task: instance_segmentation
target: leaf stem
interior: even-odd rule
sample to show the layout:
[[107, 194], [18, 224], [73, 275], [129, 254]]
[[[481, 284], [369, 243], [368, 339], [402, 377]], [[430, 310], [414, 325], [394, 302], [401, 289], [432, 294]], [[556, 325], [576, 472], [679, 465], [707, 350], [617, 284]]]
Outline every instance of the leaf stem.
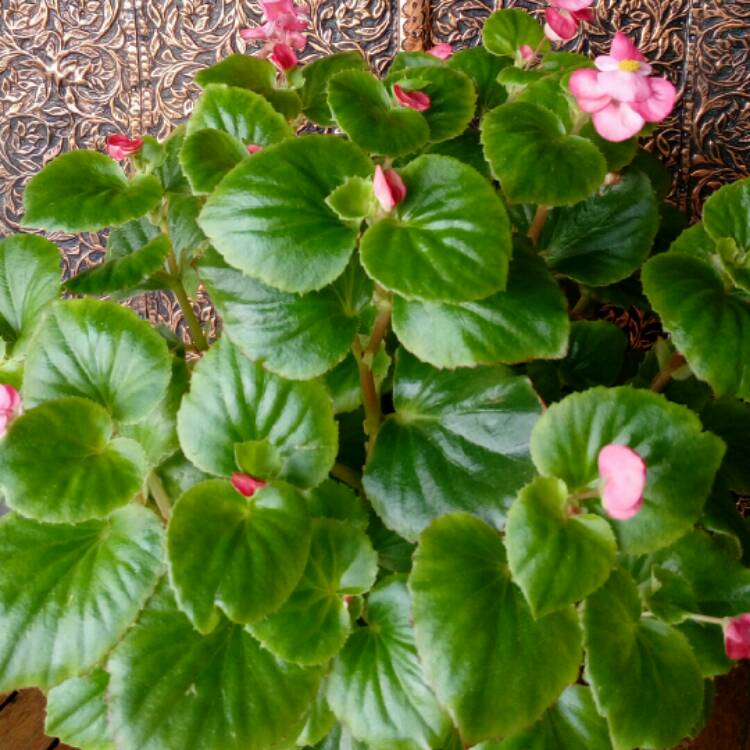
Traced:
[[686, 364], [686, 360], [682, 354], [675, 353], [672, 357], [667, 365], [655, 376], [650, 385], [650, 390], [659, 393], [665, 389], [669, 383], [674, 372], [678, 370]]
[[568, 500], [576, 504], [581, 501], [600, 497], [602, 491], [598, 490], [586, 490], [569, 496]]
[[180, 306], [186, 323], [190, 332], [192, 342], [199, 351], [206, 351], [209, 347], [208, 342], [185, 289], [174, 252], [171, 248], [167, 259], [170, 271], [170, 286]]
[[374, 323], [372, 333], [368, 344], [364, 351], [365, 355], [370, 354], [374, 356], [378, 350], [387, 333], [391, 321], [392, 305], [390, 299], [386, 299], [380, 302], [379, 312]]
[[528, 232], [528, 238], [532, 241], [535, 246], [538, 245], [539, 240], [550, 210], [549, 206], [539, 205]]
[[363, 492], [363, 487], [361, 478], [358, 472], [342, 463], [339, 462], [335, 463], [330, 472], [333, 477], [345, 483], [362, 494]]
[[365, 360], [365, 353], [359, 340], [355, 339], [353, 346], [353, 352], [358, 365], [365, 415], [364, 429], [368, 439], [366, 447], [367, 455], [367, 462], [370, 459], [374, 445], [374, 441], [380, 426], [382, 418], [381, 407], [373, 371]]
[[147, 481], [149, 492], [153, 498], [161, 514], [165, 521], [169, 520], [171, 513], [171, 501], [168, 495], [161, 479], [155, 471], [151, 471]]

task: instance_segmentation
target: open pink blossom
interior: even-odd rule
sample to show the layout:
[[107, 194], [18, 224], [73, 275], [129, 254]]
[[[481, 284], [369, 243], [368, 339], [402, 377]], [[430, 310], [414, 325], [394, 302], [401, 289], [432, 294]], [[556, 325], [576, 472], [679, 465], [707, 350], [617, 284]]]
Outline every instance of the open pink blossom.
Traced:
[[302, 50], [306, 45], [306, 38], [301, 32], [305, 31], [309, 26], [307, 5], [296, 5], [292, 0], [266, 1], [261, 0], [261, 5], [265, 21], [260, 27], [240, 29], [240, 37], [247, 42], [261, 41], [265, 46], [258, 52], [258, 56], [273, 58], [275, 46], [281, 44], [294, 50]]
[[394, 84], [393, 89], [394, 95], [400, 105], [420, 112], [426, 111], [430, 109], [432, 105], [431, 98], [423, 92], [419, 91], [405, 91], [399, 84]]
[[248, 498], [253, 497], [256, 491], [265, 487], [267, 483], [261, 480], [255, 478], [247, 474], [236, 472], [231, 475], [231, 481], [233, 486], [239, 493]]
[[383, 170], [381, 166], [377, 164], [374, 179], [374, 191], [377, 199], [384, 210], [389, 212], [406, 197], [407, 190], [402, 178], [395, 170]]
[[581, 110], [591, 113], [595, 129], [604, 139], [615, 142], [624, 141], [640, 132], [647, 122], [657, 122], [668, 116], [673, 109], [677, 94], [675, 87], [668, 79], [651, 77], [652, 67], [646, 63], [643, 55], [625, 34], [617, 32], [613, 41], [610, 55], [596, 57], [596, 70], [590, 69], [577, 70], [572, 74], [569, 85]]
[[604, 484], [602, 492], [603, 505], [608, 515], [617, 520], [626, 520], [633, 517], [641, 510], [643, 502], [643, 493], [646, 483], [646, 465], [640, 455], [629, 447], [610, 443], [600, 451], [598, 458], [598, 469]]
[[453, 52], [452, 46], [448, 43], [441, 43], [427, 50], [427, 54], [429, 54], [439, 59], [444, 60], [448, 60], [452, 56]]
[[14, 387], [4, 384], [0, 384], [0, 438], [4, 436], [11, 421], [20, 414], [22, 404], [20, 395]]
[[728, 658], [735, 660], [744, 659], [750, 659], [750, 612], [734, 618], [733, 618], [726, 623], [724, 631], [725, 644], [725, 648]]
[[256, 144], [252, 143], [254, 144], [248, 144], [246, 148], [247, 148], [248, 153], [251, 155], [258, 153], [264, 149], [261, 145]]
[[126, 135], [118, 134], [112, 134], [107, 137], [106, 142], [106, 149], [109, 156], [117, 160], [122, 160], [138, 152], [142, 147], [144, 142], [142, 138], [130, 139]]
[[572, 39], [578, 32], [581, 23], [593, 20], [592, 0], [552, 0], [545, 12], [545, 34], [552, 42], [563, 42]]
[[297, 56], [292, 48], [285, 44], [276, 43], [269, 58], [278, 69], [283, 72], [290, 70], [297, 66], [298, 62]]

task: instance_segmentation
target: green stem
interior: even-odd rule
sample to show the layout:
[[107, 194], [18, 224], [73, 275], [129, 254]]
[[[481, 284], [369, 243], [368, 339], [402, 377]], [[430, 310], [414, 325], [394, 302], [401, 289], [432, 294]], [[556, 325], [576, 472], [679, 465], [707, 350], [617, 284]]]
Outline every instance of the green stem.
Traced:
[[171, 513], [171, 501], [161, 480], [154, 470], [149, 475], [147, 481], [149, 492], [153, 498], [161, 514], [165, 521], [169, 520]]
[[382, 418], [380, 401], [372, 369], [365, 360], [365, 354], [359, 341], [355, 339], [353, 346], [353, 352], [358, 365], [365, 415], [365, 432], [368, 438], [366, 447], [367, 455], [367, 462], [370, 459], [374, 445], [375, 438], [379, 429]]
[[601, 494], [600, 490], [587, 490], [576, 494], [569, 496], [568, 500], [573, 503], [577, 504], [581, 501], [600, 497]]
[[587, 311], [590, 305], [592, 298], [590, 291], [584, 287], [581, 291], [581, 296], [570, 312], [570, 316], [575, 319], [579, 319], [584, 318]]
[[379, 312], [374, 323], [372, 333], [368, 344], [364, 351], [365, 355], [369, 354], [374, 356], [378, 350], [387, 333], [391, 321], [392, 305], [390, 300], [384, 300], [381, 304]]
[[208, 342], [201, 326], [200, 322], [194, 312], [192, 305], [185, 289], [174, 252], [170, 249], [168, 257], [168, 263], [170, 271], [170, 286], [180, 306], [191, 336], [192, 342], [199, 351], [206, 351], [209, 347]]
[[333, 477], [347, 484], [361, 493], [363, 492], [363, 487], [360, 474], [358, 472], [342, 463], [336, 462], [330, 472]]

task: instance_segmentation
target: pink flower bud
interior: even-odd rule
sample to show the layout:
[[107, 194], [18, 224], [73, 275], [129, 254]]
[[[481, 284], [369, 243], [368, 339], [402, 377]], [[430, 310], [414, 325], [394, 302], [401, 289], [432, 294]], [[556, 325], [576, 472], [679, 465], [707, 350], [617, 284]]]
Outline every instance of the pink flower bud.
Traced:
[[1, 384], [0, 387], [0, 438], [4, 436], [11, 421], [20, 414], [22, 405], [20, 395], [16, 389], [9, 385]]
[[420, 112], [429, 110], [432, 105], [430, 97], [422, 91], [405, 91], [399, 84], [394, 84], [393, 89], [394, 95], [400, 105]]
[[549, 7], [545, 12], [545, 17], [546, 23], [544, 28], [545, 34], [551, 41], [556, 42], [567, 41], [573, 38], [577, 33], [579, 24], [575, 17], [568, 10]]
[[536, 55], [534, 49], [529, 45], [523, 44], [519, 49], [519, 54], [522, 59], [527, 62], [534, 59]]
[[427, 54], [429, 54], [439, 59], [444, 60], [448, 60], [452, 56], [453, 52], [452, 46], [447, 43], [441, 43], [427, 50]]
[[600, 475], [604, 483], [602, 494], [603, 505], [609, 516], [617, 520], [626, 520], [632, 518], [641, 510], [643, 502], [643, 493], [646, 483], [646, 465], [639, 454], [627, 446], [611, 444], [601, 450], [598, 457], [598, 466]]
[[374, 189], [375, 195], [380, 204], [385, 211], [389, 212], [405, 199], [407, 192], [406, 187], [400, 175], [395, 170], [383, 170], [381, 166], [377, 164], [374, 179]]
[[138, 152], [143, 145], [143, 138], [131, 139], [124, 135], [118, 134], [108, 135], [106, 142], [107, 154], [114, 159], [121, 160]]
[[247, 474], [236, 472], [231, 475], [231, 481], [233, 486], [239, 493], [248, 498], [252, 498], [256, 491], [265, 487], [267, 483], [261, 480], [255, 478]]
[[256, 144], [248, 144], [247, 146], [247, 150], [250, 155], [253, 155], [263, 150], [263, 146]]
[[270, 55], [270, 59], [279, 70], [283, 72], [287, 71], [297, 66], [298, 62], [297, 55], [291, 47], [282, 43], [278, 43], [274, 45], [272, 54]]
[[735, 660], [744, 659], [750, 659], [750, 612], [729, 620], [726, 624], [724, 633], [725, 641], [725, 648], [728, 658]]

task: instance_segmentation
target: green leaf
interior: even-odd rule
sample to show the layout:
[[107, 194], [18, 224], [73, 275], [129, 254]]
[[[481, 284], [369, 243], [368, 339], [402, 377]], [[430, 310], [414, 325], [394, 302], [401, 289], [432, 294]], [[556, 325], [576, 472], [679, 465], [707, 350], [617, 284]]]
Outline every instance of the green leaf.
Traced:
[[410, 620], [410, 596], [402, 579], [392, 578], [379, 585], [368, 597], [366, 620], [368, 625], [355, 631], [334, 663], [327, 694], [330, 708], [356, 739], [376, 748], [399, 748], [405, 750], [423, 750], [427, 748], [441, 748], [451, 729], [450, 721], [424, 680], [414, 641], [414, 636]]
[[330, 710], [325, 696], [328, 682], [324, 680], [321, 684], [319, 691], [307, 717], [305, 725], [294, 743], [299, 747], [312, 746], [323, 740], [331, 731], [336, 723], [336, 718]]
[[551, 236], [545, 252], [546, 259], [551, 268], [581, 283], [596, 286], [606, 286], [628, 277], [641, 266], [650, 253], [659, 224], [659, 206], [654, 192], [646, 175], [637, 171], [627, 171], [617, 184], [607, 187], [576, 206], [558, 211]]
[[399, 52], [394, 56], [391, 64], [388, 70], [388, 75], [411, 68], [417, 67], [430, 66], [439, 67], [444, 65], [444, 61], [435, 56], [423, 51], [403, 51]]
[[598, 387], [568, 397], [548, 409], [536, 425], [531, 440], [531, 455], [540, 474], [562, 478], [572, 493], [599, 488], [597, 461], [601, 448], [611, 443], [627, 445], [641, 455], [647, 467], [647, 482], [642, 510], [634, 517], [626, 521], [611, 520], [623, 551], [634, 554], [651, 551], [669, 544], [687, 532], [699, 518], [724, 452], [724, 442], [704, 431], [698, 417], [687, 408], [669, 402], [662, 396], [649, 391], [623, 387], [610, 389]]
[[58, 737], [62, 742], [89, 750], [115, 750], [115, 746], [109, 735], [107, 723], [106, 689], [109, 681], [109, 675], [101, 669], [96, 669], [88, 675], [69, 679], [50, 690], [47, 696], [45, 730], [46, 735]]
[[704, 677], [709, 678], [728, 673], [736, 666], [736, 662], [728, 658], [726, 654], [723, 629], [720, 625], [704, 623], [687, 620], [676, 627], [687, 639], [698, 662]]
[[6, 344], [6, 355], [23, 353], [45, 310], [60, 292], [60, 253], [55, 245], [40, 236], [18, 234], [0, 241], [0, 337]]
[[539, 617], [581, 600], [597, 589], [607, 580], [616, 560], [617, 545], [612, 530], [604, 519], [592, 514], [572, 515], [568, 512], [568, 492], [565, 484], [555, 478], [539, 477], [521, 491], [508, 516], [505, 541], [512, 576], [523, 592], [535, 617]]
[[416, 159], [401, 171], [408, 195], [392, 214], [372, 225], [362, 239], [360, 249], [362, 263], [369, 275], [385, 288], [411, 299], [459, 302], [483, 298], [505, 288], [509, 258], [512, 250], [508, 217], [500, 200], [489, 182], [473, 169], [451, 158], [426, 154]]
[[629, 750], [634, 747], [671, 748], [690, 732], [699, 718], [703, 704], [703, 677], [687, 640], [679, 631], [653, 618], [642, 618], [636, 585], [625, 571], [619, 569], [614, 571], [608, 583], [586, 601], [583, 618], [587, 651], [586, 674], [599, 710], [606, 716], [614, 748], [618, 750]]
[[539, 416], [541, 405], [528, 380], [502, 367], [484, 367], [471, 370], [437, 371], [400, 350], [397, 361], [394, 390], [395, 413], [387, 417], [379, 431], [373, 454], [365, 472], [364, 483], [368, 498], [386, 525], [407, 539], [414, 540], [433, 519], [450, 511], [467, 510], [500, 527], [504, 524], [506, 512], [518, 490], [532, 478], [533, 470], [528, 452], [528, 442], [532, 428]]
[[[350, 353], [345, 359], [325, 375], [325, 383], [332, 397], [335, 414], [354, 411], [362, 404], [362, 390], [359, 369], [356, 358]], [[391, 359], [387, 352], [384, 342], [378, 350], [373, 359], [372, 367], [376, 386], [379, 390], [390, 370]], [[365, 347], [367, 344], [367, 337], [360, 335], [360, 341]]]
[[266, 440], [254, 440], [235, 444], [235, 459], [240, 471], [257, 478], [274, 479], [278, 476], [283, 466], [283, 462], [276, 448]]
[[113, 437], [113, 424], [105, 410], [91, 401], [72, 397], [48, 402], [27, 412], [13, 422], [6, 436], [0, 458], [0, 475], [7, 505], [25, 516], [44, 521], [74, 523], [93, 518], [103, 518], [132, 499], [141, 487], [146, 474], [147, 462], [142, 447], [129, 438]]
[[164, 159], [157, 171], [165, 191], [180, 193], [190, 193], [190, 186], [183, 172], [179, 161], [179, 157], [185, 138], [186, 128], [184, 124], [175, 128], [164, 143]]
[[441, 704], [447, 707], [467, 744], [516, 732], [530, 725], [551, 705], [566, 685], [575, 681], [581, 657], [581, 634], [575, 610], [571, 607], [535, 621], [522, 594], [511, 581], [502, 540], [496, 531], [482, 521], [463, 512], [437, 519], [422, 535], [409, 581], [413, 597], [413, 611], [418, 649], [429, 682], [434, 688]]
[[451, 303], [408, 301], [396, 296], [393, 308], [393, 328], [403, 345], [421, 359], [437, 367], [451, 368], [481, 364], [518, 363], [533, 359], [556, 359], [565, 355], [570, 327], [565, 298], [543, 263], [532, 254], [517, 252], [511, 263], [507, 289], [475, 302]]
[[315, 697], [322, 674], [320, 669], [304, 669], [277, 659], [257, 643], [242, 627], [224, 621], [210, 636], [202, 636], [195, 631], [188, 620], [175, 606], [166, 586], [162, 586], [141, 616], [110, 658], [107, 669], [111, 676], [109, 695], [111, 727], [118, 747], [142, 750], [163, 750], [167, 748], [189, 748], [195, 750], [263, 750], [280, 745], [286, 747], [293, 743], [304, 723], [307, 709]]
[[474, 169], [487, 179], [491, 179], [489, 166], [485, 160], [479, 131], [469, 127], [464, 133], [457, 137], [441, 143], [431, 144], [424, 149], [422, 153], [431, 154], [436, 154], [455, 158]]
[[72, 396], [88, 398], [104, 406], [116, 422], [137, 422], [149, 413], [164, 396], [170, 377], [170, 360], [165, 342], [150, 326], [132, 311], [113, 303], [96, 300], [69, 300], [56, 303], [35, 337], [33, 349], [29, 353], [25, 369], [23, 393], [25, 404], [30, 407], [51, 399]]
[[729, 238], [735, 241], [737, 248], [743, 253], [750, 251], [750, 179], [745, 179], [724, 186], [713, 194], [706, 202], [703, 211], [703, 224], [707, 232], [714, 241]]
[[501, 105], [487, 114], [482, 121], [482, 138], [486, 157], [506, 196], [511, 203], [532, 203], [553, 206], [572, 205], [591, 196], [603, 182], [607, 171], [605, 159], [591, 142], [579, 136], [567, 135], [563, 124], [557, 116], [543, 107], [527, 102], [514, 102]]
[[699, 611], [694, 592], [689, 582], [679, 575], [661, 566], [652, 566], [650, 579], [641, 589], [641, 598], [648, 609], [665, 622], [672, 624], [681, 622], [691, 613], [695, 613]]
[[170, 577], [180, 609], [185, 612], [200, 633], [210, 633], [221, 621], [220, 610], [236, 623], [250, 623], [277, 609], [291, 594], [301, 577], [307, 560], [311, 531], [305, 500], [295, 489], [283, 483], [273, 483], [256, 492], [252, 498], [243, 497], [227, 480], [208, 480], [192, 487], [177, 501], [170, 519], [167, 537]]
[[477, 106], [480, 114], [493, 108], [505, 102], [507, 95], [505, 88], [497, 82], [497, 78], [501, 70], [509, 65], [511, 62], [488, 53], [484, 47], [473, 47], [455, 52], [447, 62], [449, 68], [461, 71], [472, 80], [476, 89], [478, 96]]
[[220, 316], [227, 336], [250, 358], [263, 364], [266, 369], [288, 378], [307, 379], [316, 377], [331, 369], [349, 353], [358, 325], [357, 315], [363, 301], [360, 288], [370, 286], [361, 271], [354, 265], [332, 285], [321, 290], [302, 295], [285, 293], [264, 285], [226, 264], [217, 253], [210, 251], [200, 262], [199, 271]]
[[727, 478], [730, 489], [740, 495], [750, 496], [750, 462], [748, 452], [750, 444], [750, 405], [737, 400], [728, 398], [710, 402], [699, 414], [705, 428], [722, 438], [727, 445], [727, 449], [722, 466], [722, 472]]
[[180, 268], [185, 272], [192, 270], [189, 265], [198, 254], [208, 246], [208, 241], [197, 223], [197, 218], [203, 205], [203, 200], [198, 197], [181, 193], [172, 193], [168, 195], [169, 200], [168, 211], [168, 226], [170, 239]]
[[527, 45], [535, 50], [539, 49], [544, 50], [549, 49], [549, 44], [545, 42], [543, 28], [529, 13], [521, 9], [506, 9], [494, 12], [485, 22], [482, 33], [483, 42], [486, 49], [494, 55], [510, 57], [515, 59], [521, 46]]
[[186, 459], [182, 452], [178, 451], [161, 464], [156, 470], [158, 478], [162, 481], [166, 492], [170, 498], [177, 498], [189, 489], [200, 482], [212, 478], [202, 472]]
[[326, 199], [327, 205], [344, 221], [351, 221], [359, 223], [375, 211], [376, 206], [372, 180], [359, 177], [351, 177], [335, 189]]
[[337, 451], [337, 429], [330, 399], [323, 386], [316, 382], [292, 382], [283, 380], [251, 362], [226, 340], [220, 340], [203, 357], [193, 372], [190, 392], [183, 400], [178, 416], [178, 433], [183, 451], [189, 460], [204, 472], [227, 477], [237, 470], [234, 450], [237, 443], [265, 439], [276, 447], [284, 463], [280, 477], [294, 485], [304, 488], [316, 486], [325, 478], [334, 462]]
[[580, 134], [591, 141], [602, 153], [606, 159], [608, 171], [618, 173], [633, 161], [639, 149], [639, 140], [637, 136], [621, 142], [612, 142], [601, 137], [594, 128], [593, 121], [588, 121], [581, 130]]
[[312, 135], [287, 141], [258, 153], [231, 172], [209, 198], [199, 220], [201, 226], [217, 249], [230, 264], [266, 284], [284, 291], [302, 293], [319, 289], [335, 280], [345, 269], [356, 244], [358, 229], [342, 222], [325, 202], [326, 197], [349, 176], [369, 177], [372, 173], [372, 164], [369, 158], [353, 144], [333, 136]]
[[665, 329], [670, 333], [675, 346], [684, 356], [697, 377], [709, 383], [718, 396], [733, 395], [750, 401], [750, 296], [738, 290], [727, 289], [721, 275], [709, 263], [679, 252], [670, 252], [653, 258], [644, 266], [642, 276], [644, 290], [654, 308], [661, 318]]
[[309, 512], [312, 517], [332, 519], [348, 522], [357, 529], [364, 530], [368, 528], [369, 518], [367, 508], [363, 499], [357, 495], [347, 486], [331, 479], [327, 479], [317, 487], [306, 492]]
[[617, 383], [624, 361], [628, 345], [627, 335], [615, 325], [605, 321], [577, 321], [572, 324], [568, 355], [560, 366], [560, 375], [564, 383], [575, 388], [585, 388], [597, 385], [613, 386]]
[[426, 144], [430, 137], [430, 128], [424, 116], [416, 111], [398, 106], [391, 98], [384, 84], [368, 72], [359, 70], [344, 70], [330, 80], [328, 88], [328, 104], [339, 127], [359, 146], [371, 153], [393, 156], [404, 155], [416, 151]]
[[161, 234], [161, 230], [146, 217], [142, 217], [128, 222], [111, 230], [107, 242], [107, 251], [106, 258], [111, 260], [123, 258], [140, 250]]
[[26, 212], [22, 222], [22, 226], [50, 231], [76, 232], [97, 231], [108, 226], [121, 224], [144, 215], [158, 204], [163, 193], [158, 179], [153, 176], [138, 176], [129, 181], [119, 164], [105, 154], [84, 150], [64, 154], [54, 159], [29, 181], [24, 192], [24, 205]]
[[224, 131], [211, 128], [207, 128], [190, 134], [185, 140], [180, 155], [180, 163], [194, 193], [199, 194], [210, 194], [228, 172], [248, 157], [248, 151], [241, 141]]
[[96, 666], [127, 630], [151, 593], [163, 568], [162, 532], [160, 523], [152, 513], [141, 507], [130, 506], [113, 514], [109, 519], [68, 526], [38, 523], [13, 514], [0, 519], [0, 553], [3, 563], [0, 573], [0, 611], [3, 627], [0, 631], [0, 687], [4, 691], [29, 686], [48, 688]]
[[367, 63], [359, 52], [339, 52], [316, 60], [304, 66], [302, 73], [304, 84], [300, 92], [304, 113], [306, 117], [316, 124], [323, 127], [331, 127], [336, 124], [328, 104], [328, 85], [332, 77], [344, 70], [354, 70], [367, 71]]
[[564, 128], [565, 132], [570, 132], [573, 128], [578, 111], [574, 98], [566, 86], [561, 85], [561, 75], [547, 75], [537, 81], [533, 81], [521, 91], [514, 96], [514, 101], [525, 102], [545, 108], [558, 117]]
[[251, 633], [272, 653], [289, 661], [302, 664], [322, 664], [337, 654], [343, 646], [351, 631], [351, 619], [344, 595], [362, 595], [374, 585], [377, 572], [377, 556], [366, 534], [345, 522], [329, 519], [317, 519], [314, 523], [309, 557], [303, 575], [296, 588], [282, 606], [268, 617], [251, 625]]

